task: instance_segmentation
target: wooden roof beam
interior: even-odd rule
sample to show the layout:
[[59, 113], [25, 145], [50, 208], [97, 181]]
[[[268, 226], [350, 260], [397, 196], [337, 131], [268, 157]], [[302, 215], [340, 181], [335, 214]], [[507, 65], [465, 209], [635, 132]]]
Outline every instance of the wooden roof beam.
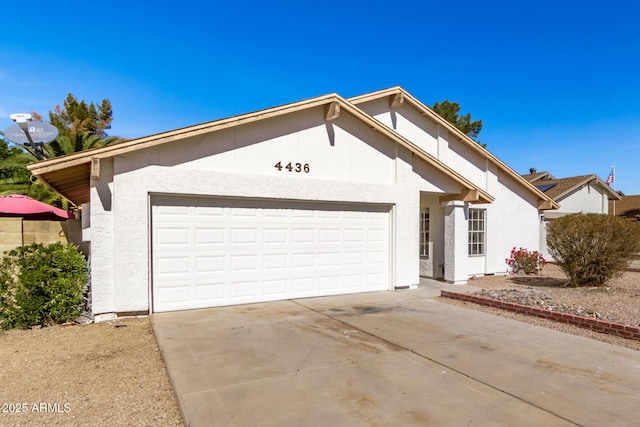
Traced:
[[335, 101], [328, 104], [325, 108], [325, 120], [328, 121], [332, 121], [340, 116], [341, 106], [339, 102]]
[[100, 168], [101, 162], [100, 158], [96, 157], [92, 157], [94, 158], [91, 158], [91, 171], [90, 175], [92, 179], [99, 180], [100, 178]]
[[405, 96], [403, 92], [398, 92], [398, 93], [391, 95], [389, 99], [389, 104], [390, 108], [396, 108], [403, 105], [405, 101]]
[[480, 192], [476, 189], [467, 189], [458, 194], [453, 194], [442, 196], [438, 199], [440, 203], [445, 203], [451, 201], [478, 202], [480, 199]]
[[538, 201], [538, 209], [541, 210], [547, 210], [554, 209], [553, 201], [551, 200], [547, 200], [541, 199], [539, 200]]

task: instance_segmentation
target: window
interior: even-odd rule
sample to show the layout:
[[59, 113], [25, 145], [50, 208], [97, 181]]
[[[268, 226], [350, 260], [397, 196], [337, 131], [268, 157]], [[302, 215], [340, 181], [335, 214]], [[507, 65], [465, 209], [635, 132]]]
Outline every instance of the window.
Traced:
[[485, 253], [486, 217], [486, 210], [482, 209], [469, 209], [468, 230], [468, 255], [484, 255]]
[[429, 257], [429, 227], [430, 215], [429, 208], [422, 208], [420, 212], [420, 257]]

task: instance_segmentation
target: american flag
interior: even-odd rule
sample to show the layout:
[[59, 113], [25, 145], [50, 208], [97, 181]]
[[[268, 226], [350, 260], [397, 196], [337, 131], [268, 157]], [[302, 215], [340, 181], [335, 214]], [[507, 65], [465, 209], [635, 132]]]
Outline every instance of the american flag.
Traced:
[[614, 182], [614, 174], [613, 170], [612, 170], [609, 175], [606, 181], [606, 184], [609, 185]]

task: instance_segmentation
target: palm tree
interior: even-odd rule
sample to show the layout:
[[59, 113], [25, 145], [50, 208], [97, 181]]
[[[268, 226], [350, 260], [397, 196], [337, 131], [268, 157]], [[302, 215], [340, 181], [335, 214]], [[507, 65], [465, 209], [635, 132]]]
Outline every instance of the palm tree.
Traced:
[[30, 173], [26, 165], [39, 159], [30, 147], [25, 147], [27, 151], [17, 146], [10, 147], [0, 132], [0, 196], [4, 196], [12, 194], [18, 194], [25, 195], [48, 204], [67, 210], [69, 207], [69, 202], [58, 194], [46, 186]]
[[69, 203], [59, 195], [51, 190], [35, 178], [28, 170], [25, 166], [34, 160], [33, 155], [17, 147], [10, 147], [4, 139], [0, 137], [0, 196], [4, 196], [12, 194], [19, 194], [28, 196], [63, 209], [68, 209]]
[[[124, 141], [124, 139], [117, 137], [109, 137], [106, 133], [112, 120], [112, 111], [110, 101], [106, 98], [97, 106], [93, 103], [88, 104], [84, 101], [79, 101], [70, 93], [62, 106], [56, 106], [54, 112], [49, 112], [50, 121], [59, 131], [58, 137], [52, 142], [43, 146], [17, 146], [10, 148], [0, 131], [0, 195], [13, 193], [27, 195], [43, 202], [66, 208], [69, 202], [51, 190], [33, 176], [25, 167], [30, 162], [53, 158]], [[35, 120], [42, 120], [42, 115], [32, 111], [32, 115]]]
[[32, 161], [31, 156], [19, 148], [15, 147], [10, 147], [2, 136], [0, 139], [0, 195], [15, 194], [22, 194], [27, 191], [31, 184], [30, 181], [31, 175], [25, 167], [25, 165]]
[[24, 162], [21, 166], [13, 159], [9, 158], [0, 160], [0, 196], [4, 196], [10, 194], [27, 194], [32, 184], [30, 175], [24, 166]]

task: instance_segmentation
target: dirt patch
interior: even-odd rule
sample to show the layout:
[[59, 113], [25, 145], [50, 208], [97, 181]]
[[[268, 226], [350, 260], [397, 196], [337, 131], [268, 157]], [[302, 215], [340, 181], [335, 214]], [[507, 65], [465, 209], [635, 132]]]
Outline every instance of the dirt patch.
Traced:
[[[566, 276], [558, 266], [550, 264], [545, 266], [540, 275], [529, 275], [487, 276], [470, 279], [468, 284], [483, 289], [475, 293], [486, 297], [541, 308], [595, 318], [625, 325], [639, 326], [640, 322], [640, 272], [628, 272], [610, 282], [604, 287], [571, 288], [564, 286], [568, 281]], [[640, 342], [633, 340], [599, 333], [574, 326], [497, 309], [440, 297], [440, 301], [471, 308], [586, 337], [633, 349], [640, 350]]]
[[25, 426], [109, 425], [114, 426], [183, 426], [180, 413], [148, 319], [134, 318], [96, 324], [55, 326], [40, 329], [0, 331], [0, 425]]

